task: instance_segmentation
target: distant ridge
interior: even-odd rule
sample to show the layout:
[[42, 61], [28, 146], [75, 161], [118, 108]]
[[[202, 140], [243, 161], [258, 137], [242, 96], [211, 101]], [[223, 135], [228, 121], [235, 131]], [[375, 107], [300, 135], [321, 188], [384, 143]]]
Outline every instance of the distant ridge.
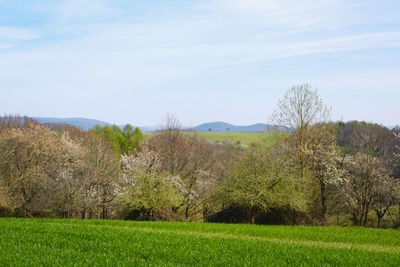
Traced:
[[36, 120], [40, 123], [52, 123], [67, 124], [75, 126], [81, 129], [86, 131], [92, 128], [97, 125], [104, 126], [108, 125], [109, 126], [113, 125], [107, 122], [98, 120], [83, 118], [60, 118], [40, 117], [34, 117], [32, 118]]
[[[241, 126], [231, 124], [224, 122], [219, 121], [213, 122], [204, 123], [194, 127], [182, 129], [185, 131], [212, 132], [255, 132], [253, 133], [269, 131], [267, 129], [273, 129], [275, 126], [262, 123], [258, 123], [249, 125]], [[112, 126], [111, 123], [99, 120], [84, 118], [64, 118], [42, 117], [32, 117], [40, 123], [52, 123], [67, 124], [75, 126], [81, 129], [86, 131], [92, 128], [97, 125], [103, 126]], [[160, 126], [137, 126], [144, 132], [153, 132], [161, 129]], [[122, 129], [125, 125], [119, 125]], [[280, 127], [284, 130], [284, 127]], [[136, 127], [135, 125], [132, 126]]]

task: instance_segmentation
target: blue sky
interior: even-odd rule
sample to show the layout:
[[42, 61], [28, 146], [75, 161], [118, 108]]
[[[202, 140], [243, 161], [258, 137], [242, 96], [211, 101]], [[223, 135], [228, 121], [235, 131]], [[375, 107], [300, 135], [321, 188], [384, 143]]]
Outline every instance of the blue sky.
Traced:
[[152, 125], [161, 123], [167, 113], [174, 115], [188, 126], [210, 121], [225, 121], [237, 124], [267, 122], [277, 103], [287, 89], [296, 84], [309, 83], [318, 90], [325, 103], [333, 108], [332, 120], [363, 120], [390, 125], [400, 124], [400, 0], [318, 0], [210, 0], [194, 1], [164, 0], [152, 1], [124, 0], [120, 1], [86, 0], [46, 1], [0, 0], [0, 113], [37, 116], [94, 118], [116, 123], [131, 123], [137, 125]]

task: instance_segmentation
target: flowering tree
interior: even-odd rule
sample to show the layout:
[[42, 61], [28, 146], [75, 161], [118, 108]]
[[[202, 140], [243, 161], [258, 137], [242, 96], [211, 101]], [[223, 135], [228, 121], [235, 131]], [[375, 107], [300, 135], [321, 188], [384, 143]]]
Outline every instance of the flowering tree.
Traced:
[[153, 212], [163, 208], [173, 208], [179, 206], [183, 199], [183, 195], [185, 188], [179, 177], [171, 175], [161, 170], [161, 164], [156, 154], [147, 150], [142, 150], [137, 156], [131, 155], [122, 155], [121, 160], [122, 171], [121, 176], [121, 186], [119, 189], [119, 196], [122, 203], [130, 210], [137, 210], [145, 213], [145, 217], [148, 221], [154, 219]]
[[373, 209], [376, 213], [378, 218], [378, 228], [381, 224], [381, 220], [390, 206], [394, 205], [398, 196], [395, 180], [390, 176], [390, 172], [383, 162], [378, 157], [363, 153], [359, 153], [354, 156], [347, 157], [344, 162], [344, 168], [346, 172], [338, 187], [339, 193], [339, 197], [344, 200], [346, 206], [349, 210], [352, 216], [354, 225], [361, 225], [366, 226], [369, 212]]
[[5, 201], [12, 210], [26, 211], [32, 209], [47, 207], [49, 202], [47, 200], [49, 185], [56, 176], [60, 167], [61, 157], [61, 145], [55, 133], [40, 125], [36, 124], [31, 124], [24, 128], [16, 127], [8, 127], [1, 129], [0, 134], [0, 172], [0, 186], [5, 196]]
[[327, 124], [319, 124], [309, 128], [310, 134], [307, 141], [307, 145], [305, 148], [306, 162], [309, 168], [312, 177], [318, 188], [317, 192], [314, 197], [314, 205], [316, 205], [316, 209], [311, 212], [320, 217], [322, 225], [326, 223], [327, 201], [333, 184], [342, 176], [343, 172], [339, 164], [340, 158], [336, 144], [336, 140], [332, 126]]

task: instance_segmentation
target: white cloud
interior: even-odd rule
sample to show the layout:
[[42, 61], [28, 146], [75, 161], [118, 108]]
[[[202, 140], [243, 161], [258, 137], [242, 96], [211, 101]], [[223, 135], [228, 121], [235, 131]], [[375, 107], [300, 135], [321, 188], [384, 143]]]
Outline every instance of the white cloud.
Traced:
[[[365, 14], [340, 0], [314, 1], [295, 1], [228, 0], [202, 1], [201, 10], [198, 4], [191, 13], [169, 13], [160, 17], [156, 8], [150, 17], [119, 17], [119, 10], [111, 6], [111, 2], [90, 0], [68, 0], [58, 7], [51, 17], [49, 24], [34, 31], [18, 28], [0, 27], [0, 64], [0, 88], [13, 88], [29, 96], [34, 90], [38, 98], [66, 99], [72, 101], [79, 99], [85, 103], [91, 99], [103, 99], [103, 103], [120, 96], [119, 101], [138, 101], [150, 105], [157, 94], [160, 103], [165, 102], [165, 97], [171, 95], [170, 105], [176, 104], [178, 94], [180, 102], [195, 101], [204, 96], [194, 97], [190, 90], [222, 90], [215, 94], [222, 98], [231, 88], [250, 87], [249, 82], [256, 81], [266, 88], [286, 88], [299, 80], [314, 81], [316, 75], [321, 75], [321, 79], [325, 78], [324, 73], [314, 74], [318, 69], [297, 75], [288, 74], [286, 63], [302, 59], [301, 64], [290, 66], [293, 71], [301, 73], [303, 66], [312, 55], [317, 55], [320, 62], [332, 54], [339, 58], [349, 51], [355, 52], [372, 50], [384, 53], [391, 48], [400, 46], [400, 32], [389, 28], [378, 28], [360, 27], [352, 28]], [[369, 76], [368, 83], [377, 86], [382, 81], [387, 88], [396, 88], [397, 78], [385, 76]], [[49, 38], [31, 48], [27, 46], [19, 50], [7, 49], [16, 43], [40, 37], [37, 31]], [[355, 80], [348, 76], [340, 87], [349, 84], [355, 88], [362, 88], [363, 84], [356, 82], [364, 78], [360, 74]], [[343, 74], [340, 69], [328, 69], [338, 75], [328, 81], [339, 79]], [[103, 112], [92, 104], [93, 112]], [[362, 73], [364, 66], [350, 66], [349, 69], [358, 67]], [[161, 110], [154, 110], [154, 114], [162, 115]], [[260, 92], [254, 89], [254, 98]], [[210, 109], [210, 114], [215, 114], [215, 109]], [[253, 76], [252, 71], [256, 71], [258, 76]], [[64, 35], [58, 40], [60, 31]], [[164, 103], [164, 109], [168, 108], [168, 103]], [[255, 100], [248, 97], [249, 103]], [[226, 113], [234, 112], [228, 109]]]
[[233, 0], [229, 1], [222, 1], [225, 6], [231, 8], [243, 10], [244, 9], [249, 10], [266, 11], [270, 11], [279, 10], [281, 5], [282, 4], [275, 1], [255, 0]]
[[0, 26], [0, 40], [8, 39], [9, 40], [23, 41], [28, 40], [35, 39], [39, 37], [39, 35], [35, 32], [31, 30], [23, 28], [15, 27], [10, 27]]
[[204, 9], [216, 10], [219, 13], [224, 13], [237, 18], [242, 18], [242, 22], [245, 23], [252, 21], [261, 26], [272, 26], [276, 31], [285, 30], [310, 31], [314, 29], [320, 29], [324, 28], [325, 30], [337, 28], [357, 19], [356, 13], [354, 8], [354, 4], [347, 1], [339, 0], [326, 0], [322, 1], [304, 0], [218, 0], [204, 3], [200, 5]]
[[114, 17], [120, 13], [118, 10], [110, 6], [106, 1], [100, 0], [65, 0], [59, 7], [56, 16], [56, 21], [61, 22], [74, 22], [83, 20], [89, 22], [95, 22], [92, 20], [100, 20], [109, 18]]
[[[266, 51], [266, 53], [258, 54], [248, 58], [248, 62], [255, 61], [262, 61], [271, 59], [275, 59], [309, 55], [325, 53], [332, 53], [373, 49], [400, 47], [400, 31], [396, 31], [394, 32], [381, 32], [337, 37], [306, 42], [292, 42], [294, 43], [287, 42], [271, 44], [266, 44], [265, 49], [258, 47], [257, 51]], [[257, 47], [253, 47], [249, 46], [249, 51], [256, 49]]]
[[23, 28], [18, 27], [0, 26], [0, 49], [6, 49], [11, 48], [18, 44], [22, 42], [31, 40], [36, 39], [40, 37], [40, 35], [35, 32], [35, 31]]
[[11, 48], [14, 46], [11, 44], [3, 44], [1, 45], [0, 46], [0, 50]]

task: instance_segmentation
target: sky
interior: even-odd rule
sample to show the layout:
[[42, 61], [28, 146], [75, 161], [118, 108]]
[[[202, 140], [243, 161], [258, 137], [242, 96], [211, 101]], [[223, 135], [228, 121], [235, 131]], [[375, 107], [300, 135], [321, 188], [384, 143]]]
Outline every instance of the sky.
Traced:
[[81, 117], [97, 119], [119, 124], [128, 123], [141, 126], [160, 124], [168, 113], [176, 117], [184, 124], [193, 126], [208, 121], [223, 121], [240, 125], [267, 122], [284, 92], [293, 86], [308, 83], [317, 89], [325, 104], [332, 107], [332, 120], [361, 120], [388, 125], [400, 125], [400, 0], [198, 0], [118, 0], [66, 0], [62, 1], [44, 0], [0, 0], [0, 114], [13, 114], [48, 117]]

